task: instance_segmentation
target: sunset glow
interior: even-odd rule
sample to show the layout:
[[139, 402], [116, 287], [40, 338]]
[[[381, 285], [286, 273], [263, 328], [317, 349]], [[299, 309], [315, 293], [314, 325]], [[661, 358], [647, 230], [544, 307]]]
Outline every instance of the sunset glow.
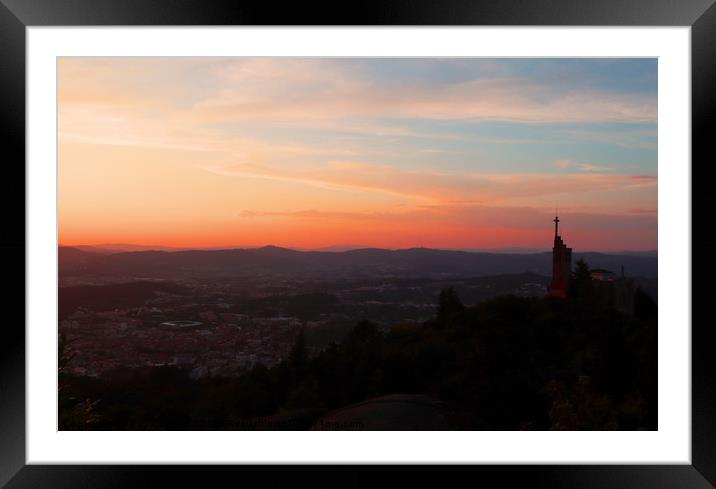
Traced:
[[64, 58], [59, 61], [59, 242], [65, 245], [127, 243], [184, 247], [242, 247], [271, 245], [307, 249], [343, 246], [398, 248], [420, 247], [474, 249], [514, 247], [550, 248], [556, 206], [570, 246], [580, 250], [655, 250], [657, 246], [657, 59], [463, 59], [181, 58]]

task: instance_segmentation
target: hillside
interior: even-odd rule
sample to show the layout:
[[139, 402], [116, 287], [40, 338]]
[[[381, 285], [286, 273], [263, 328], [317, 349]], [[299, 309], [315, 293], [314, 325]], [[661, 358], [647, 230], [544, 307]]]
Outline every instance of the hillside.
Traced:
[[[439, 314], [422, 324], [397, 325], [386, 331], [365, 320], [355, 325], [345, 339], [310, 357], [300, 334], [288, 359], [271, 369], [260, 364], [236, 377], [191, 378], [188, 371], [173, 367], [118, 370], [100, 378], [61, 376], [60, 383], [66, 387], [60, 400], [60, 429], [280, 429], [288, 424], [291, 429], [308, 429], [324, 413], [335, 419], [337, 410], [370, 399], [374, 403], [382, 396], [409, 395], [435, 400], [448, 406], [454, 415], [449, 420], [451, 429], [506, 430], [657, 430], [657, 338], [656, 315], [639, 311], [633, 316], [569, 301], [504, 296], [467, 308], [447, 294], [441, 294]], [[73, 408], [73, 398], [95, 399], [98, 421], [89, 425]], [[400, 429], [400, 414], [380, 410], [381, 429]], [[363, 419], [343, 419], [351, 428]], [[436, 429], [428, 418], [425, 425], [412, 428]]]
[[[109, 254], [95, 253], [69, 247], [59, 247], [60, 276], [109, 276], [175, 278], [186, 276], [210, 277], [287, 275], [319, 278], [325, 276], [387, 276], [404, 277], [425, 276], [438, 277], [442, 276], [469, 277], [530, 272], [546, 275], [551, 275], [551, 253], [512, 254], [460, 251], [419, 248], [395, 250], [368, 248], [338, 252], [304, 251], [268, 246], [263, 248], [247, 249], [125, 252]], [[601, 268], [619, 272], [623, 264], [628, 275], [651, 278], [657, 277], [657, 256], [586, 252], [574, 254], [574, 261], [583, 258], [594, 268]]]

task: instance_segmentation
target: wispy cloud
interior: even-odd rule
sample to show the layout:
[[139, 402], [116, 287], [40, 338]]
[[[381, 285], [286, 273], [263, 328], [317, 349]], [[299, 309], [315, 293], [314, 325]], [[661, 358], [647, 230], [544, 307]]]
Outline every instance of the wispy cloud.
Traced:
[[573, 163], [571, 160], [567, 159], [559, 159], [554, 162], [554, 166], [560, 169], [566, 169], [570, 167]]
[[[544, 230], [545, 224], [553, 218], [553, 209], [518, 206], [489, 206], [478, 204], [442, 204], [418, 206], [410, 209], [397, 210], [352, 212], [310, 209], [278, 211], [240, 210], [235, 215], [240, 219], [281, 219], [378, 221], [435, 223], [439, 222], [463, 225], [494, 228], [509, 223], [510, 227], [518, 227], [522, 229]], [[627, 214], [563, 209], [559, 212], [563, 220], [570, 223], [570, 228], [574, 230], [619, 228], [640, 227], [651, 226], [656, 217], [653, 211], [645, 209], [631, 209]]]
[[579, 171], [592, 173], [597, 172], [610, 172], [616, 169], [613, 167], [604, 165], [588, 163], [579, 163], [569, 159], [559, 159], [554, 162], [554, 166], [559, 169], [562, 170], [574, 169]]
[[343, 187], [365, 191], [382, 192], [400, 195], [426, 201], [444, 202], [457, 200], [486, 203], [507, 201], [517, 198], [572, 194], [615, 192], [641, 187], [656, 187], [656, 177], [645, 175], [607, 175], [591, 174], [587, 175], [573, 174], [554, 175], [534, 174], [490, 174], [405, 170], [386, 165], [378, 165], [360, 162], [335, 161], [323, 166], [306, 169], [276, 168], [260, 164], [242, 163], [206, 166], [205, 170], [228, 176], [255, 177], [297, 182], [319, 186]]
[[[234, 121], [247, 119], [289, 121], [300, 119], [304, 121], [341, 119], [346, 115], [366, 117], [390, 117], [451, 120], [505, 121], [536, 124], [578, 122], [652, 122], [656, 120], [656, 110], [645, 97], [598, 91], [572, 91], [565, 93], [539, 82], [515, 78], [476, 80], [449, 85], [433, 86], [414, 85], [400, 87], [399, 91], [392, 88], [352, 82], [347, 84], [342, 77], [325, 81], [317, 71], [315, 81], [323, 89], [302, 93], [278, 91], [274, 93], [262, 86], [260, 94], [250, 94], [251, 87], [239, 87], [226, 90], [195, 105], [197, 117], [207, 120], [227, 120]], [[303, 73], [294, 81], [294, 76], [281, 70], [275, 77], [288, 76], [282, 79], [290, 86], [298, 86], [306, 80]]]
[[[64, 186], [73, 190], [62, 210], [75, 229], [90, 230], [104, 226], [99, 209], [121, 208], [126, 214], [121, 222], [146, 232], [155, 228], [149, 216], [161, 212], [167, 223], [188, 222], [185, 233], [207, 233], [207, 222], [194, 222], [187, 216], [210, 215], [215, 228], [231, 205], [245, 232], [281, 234], [262, 222], [273, 219], [293, 220], [286, 228], [295, 236], [321, 232], [327, 221], [336, 237], [347, 232], [341, 220], [361, 223], [361, 241], [367, 243], [375, 231], [404, 236], [403, 241], [453, 232], [457, 241], [474, 239], [478, 228], [483, 235], [501, 234], [517, 241], [539, 235], [534, 223], [543, 220], [543, 211], [557, 204], [576, 220], [604, 230], [612, 228], [626, 237], [631, 229], [656, 229], [656, 90], [633, 78], [633, 69], [617, 70], [614, 63], [583, 71], [587, 62], [568, 67], [565, 60], [531, 60], [526, 64], [513, 60], [443, 59], [395, 60], [295, 58], [62, 58], [59, 62], [59, 135]], [[136, 206], [119, 205], [109, 199], [135, 195]], [[506, 229], [519, 229], [528, 234], [509, 234]], [[120, 235], [103, 239], [125, 240]], [[589, 82], [590, 75], [602, 82]]]
[[577, 165], [577, 169], [587, 172], [604, 172], [613, 171], [614, 168], [606, 166], [587, 163], [582, 163]]
[[130, 113], [150, 118], [160, 109], [165, 121], [180, 120], [203, 126], [219, 123], [255, 121], [296, 122], [306, 125], [345, 121], [348, 128], [361, 131], [357, 118], [372, 118], [487, 121], [505, 121], [534, 124], [589, 122], [656, 122], [656, 106], [651, 95], [558, 86], [547, 80], [516, 76], [479, 78], [450, 83], [430, 83], [417, 79], [410, 83], [385, 82], [377, 84], [354, 66], [332, 60], [310, 59], [203, 59], [183, 58], [176, 60], [87, 60], [63, 59], [60, 63], [60, 95], [62, 107], [83, 108], [114, 115]]

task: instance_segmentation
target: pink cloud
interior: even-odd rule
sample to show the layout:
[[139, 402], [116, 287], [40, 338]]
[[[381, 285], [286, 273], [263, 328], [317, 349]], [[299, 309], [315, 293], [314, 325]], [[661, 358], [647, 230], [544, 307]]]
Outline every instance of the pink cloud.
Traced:
[[258, 163], [242, 163], [205, 166], [206, 170], [229, 176], [255, 177], [291, 181], [320, 186], [330, 186], [389, 193], [431, 202], [469, 201], [483, 203], [508, 202], [512, 199], [575, 194], [616, 192], [637, 188], [651, 188], [656, 186], [656, 177], [609, 174], [511, 174], [452, 173], [422, 170], [405, 170], [390, 166], [346, 161], [340, 161], [309, 169], [274, 167]]

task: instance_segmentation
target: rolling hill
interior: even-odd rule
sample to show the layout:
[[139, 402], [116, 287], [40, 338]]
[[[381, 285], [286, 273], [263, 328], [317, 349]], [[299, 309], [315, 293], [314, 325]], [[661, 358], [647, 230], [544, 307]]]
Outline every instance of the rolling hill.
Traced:
[[[112, 253], [97, 253], [70, 247], [59, 247], [59, 271], [61, 276], [110, 276], [172, 278], [186, 276], [209, 277], [278, 275], [311, 277], [386, 276], [402, 277], [421, 276], [439, 277], [444, 276], [470, 277], [529, 272], [551, 275], [551, 253], [514, 254], [460, 251], [417, 248], [395, 250], [368, 248], [337, 252], [315, 251], [301, 251], [270, 246], [260, 248], [245, 249], [170, 251], [144, 251]], [[613, 254], [585, 252], [574, 254], [574, 261], [583, 258], [593, 268], [607, 269], [618, 273], [623, 264], [627, 275], [651, 278], [657, 277], [657, 257], [649, 254]]]

